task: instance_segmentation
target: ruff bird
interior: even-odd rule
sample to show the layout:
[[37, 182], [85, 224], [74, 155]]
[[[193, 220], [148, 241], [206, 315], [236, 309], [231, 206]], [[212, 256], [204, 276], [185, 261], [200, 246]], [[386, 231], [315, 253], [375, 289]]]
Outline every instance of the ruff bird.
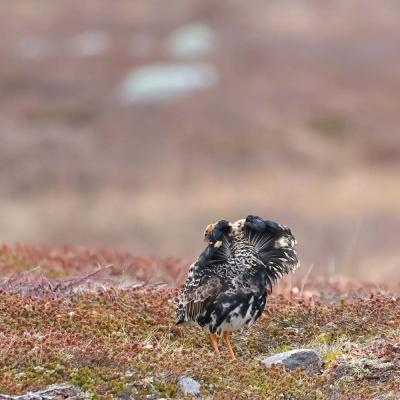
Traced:
[[285, 274], [295, 270], [299, 264], [295, 247], [296, 240], [290, 229], [280, 224], [250, 215], [245, 219], [241, 219], [233, 223], [223, 220], [207, 226], [204, 235], [205, 239], [208, 243], [207, 247], [190, 267], [187, 279], [177, 300], [176, 319], [176, 324], [197, 324], [205, 331], [209, 333], [214, 352], [219, 353], [217, 335], [222, 335], [232, 360], [236, 358], [229, 337], [231, 332], [250, 326], [260, 317], [266, 305], [267, 297], [271, 290], [274, 283]]

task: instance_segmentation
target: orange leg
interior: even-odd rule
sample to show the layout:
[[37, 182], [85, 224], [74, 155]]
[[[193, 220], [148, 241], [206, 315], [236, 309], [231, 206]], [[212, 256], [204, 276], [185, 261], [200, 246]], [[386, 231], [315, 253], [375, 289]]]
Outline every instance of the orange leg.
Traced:
[[210, 334], [210, 339], [215, 353], [218, 354], [219, 354], [219, 350], [217, 341], [217, 337], [216, 334], [210, 333], [209, 336]]
[[223, 336], [224, 340], [229, 352], [232, 361], [236, 360], [236, 357], [234, 351], [230, 342], [229, 337], [230, 332], [228, 331], [224, 331]]

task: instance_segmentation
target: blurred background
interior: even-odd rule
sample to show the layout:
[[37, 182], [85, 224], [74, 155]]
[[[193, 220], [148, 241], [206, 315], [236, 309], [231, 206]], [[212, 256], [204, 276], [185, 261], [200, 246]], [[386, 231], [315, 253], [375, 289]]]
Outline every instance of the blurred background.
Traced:
[[217, 1], [205, 0], [165, 1], [159, 0], [133, 1], [1, 0], [0, 11], [0, 241], [10, 244], [16, 242], [57, 246], [68, 244], [111, 247], [145, 255], [176, 256], [191, 260], [203, 249], [202, 237], [204, 226], [221, 218], [235, 220], [253, 213], [291, 226], [298, 239], [303, 273], [340, 274], [381, 282], [400, 278], [400, 3], [395, 0], [323, 0]]

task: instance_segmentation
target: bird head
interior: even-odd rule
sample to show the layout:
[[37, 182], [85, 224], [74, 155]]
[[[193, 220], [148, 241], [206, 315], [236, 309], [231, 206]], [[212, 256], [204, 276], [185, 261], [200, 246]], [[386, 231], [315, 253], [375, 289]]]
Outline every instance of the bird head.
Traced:
[[250, 228], [256, 231], [261, 232], [262, 232], [266, 229], [267, 223], [267, 222], [260, 217], [251, 215], [248, 215], [245, 221], [245, 226], [252, 227]]
[[209, 224], [206, 228], [204, 234], [204, 240], [210, 243], [210, 244], [214, 244], [217, 242], [221, 241], [224, 236], [226, 235], [230, 235], [232, 231], [232, 224], [229, 222], [225, 220], [221, 220], [213, 224]]

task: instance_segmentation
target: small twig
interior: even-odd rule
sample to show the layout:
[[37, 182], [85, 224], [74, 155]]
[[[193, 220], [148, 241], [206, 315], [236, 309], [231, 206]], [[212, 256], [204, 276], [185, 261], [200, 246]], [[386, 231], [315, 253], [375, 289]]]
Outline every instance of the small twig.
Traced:
[[314, 266], [314, 264], [311, 264], [307, 272], [301, 282], [301, 289], [300, 293], [302, 298], [304, 292], [304, 288], [307, 282], [309, 276]]
[[75, 286], [98, 274], [98, 273], [110, 268], [113, 267], [113, 264], [110, 264], [104, 267], [101, 267], [97, 270], [89, 273], [80, 278], [70, 280], [65, 283], [67, 283], [65, 287], [66, 288], [70, 287], [71, 286]]

